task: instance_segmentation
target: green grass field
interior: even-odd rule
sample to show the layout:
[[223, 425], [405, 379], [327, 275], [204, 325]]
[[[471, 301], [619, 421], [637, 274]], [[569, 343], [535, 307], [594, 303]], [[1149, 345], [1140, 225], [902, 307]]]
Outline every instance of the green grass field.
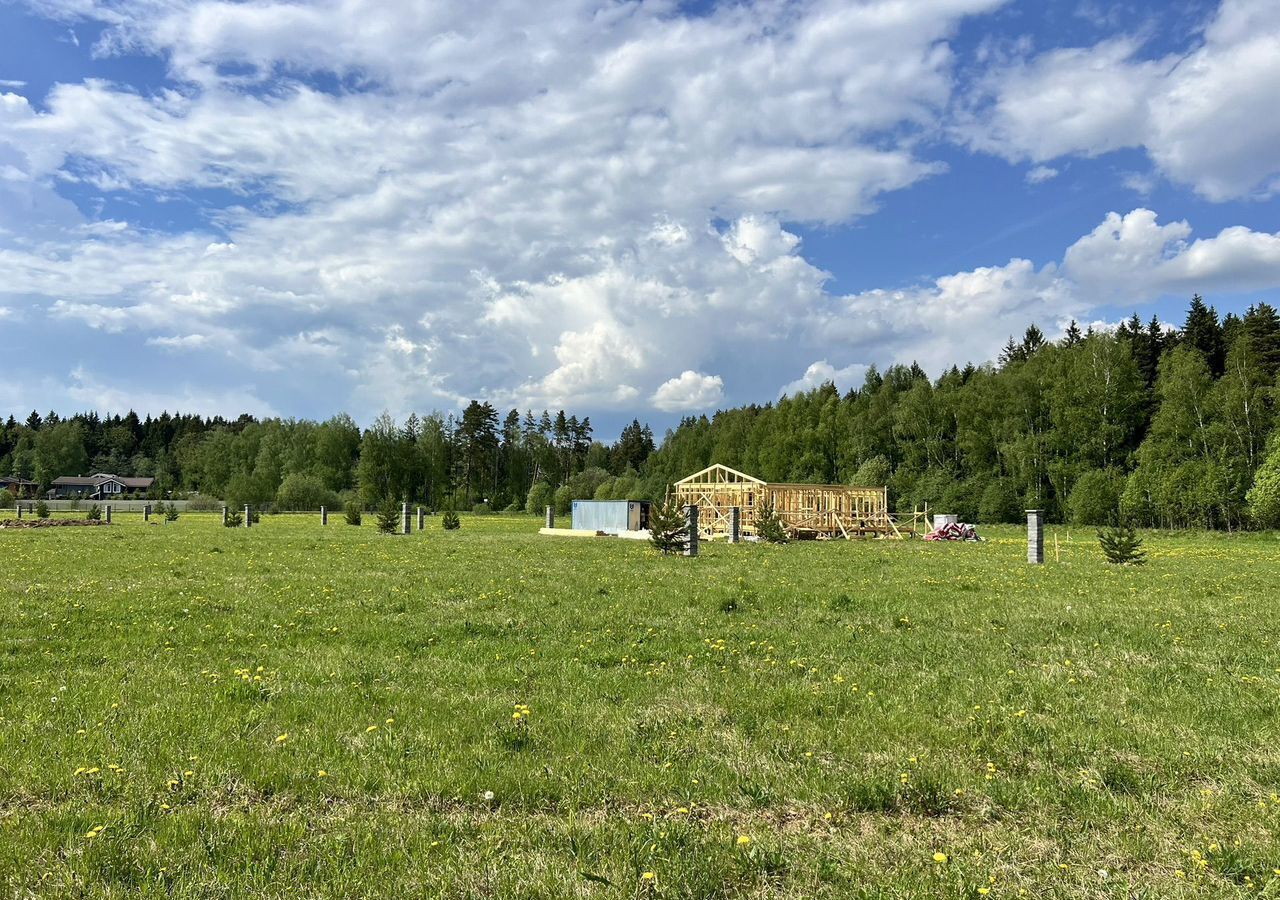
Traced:
[[1280, 628], [1280, 542], [1275, 535], [1147, 535], [1150, 563], [1139, 570], [1105, 566], [1092, 532], [1048, 528], [1048, 565], [1029, 568], [1019, 529], [985, 529], [985, 545], [879, 542], [705, 547], [700, 559], [660, 558], [639, 542], [540, 538], [536, 519], [464, 518], [462, 530], [389, 537], [312, 517], [266, 517], [257, 529], [223, 529], [212, 514], [144, 527], [139, 514], [119, 514], [113, 527], [0, 532], [0, 886], [4, 896], [355, 897], [1280, 897]]

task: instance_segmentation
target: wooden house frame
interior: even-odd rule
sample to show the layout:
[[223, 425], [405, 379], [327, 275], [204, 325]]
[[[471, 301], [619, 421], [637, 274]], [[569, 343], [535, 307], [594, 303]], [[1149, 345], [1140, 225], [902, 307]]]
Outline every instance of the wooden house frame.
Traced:
[[742, 533], [754, 535], [757, 511], [764, 502], [771, 501], [786, 530], [793, 536], [851, 537], [873, 535], [902, 536], [889, 513], [886, 488], [818, 484], [768, 483], [724, 465], [714, 464], [675, 483], [675, 496], [681, 506], [695, 505], [699, 506], [699, 531], [705, 538], [729, 534], [732, 507], [740, 508]]

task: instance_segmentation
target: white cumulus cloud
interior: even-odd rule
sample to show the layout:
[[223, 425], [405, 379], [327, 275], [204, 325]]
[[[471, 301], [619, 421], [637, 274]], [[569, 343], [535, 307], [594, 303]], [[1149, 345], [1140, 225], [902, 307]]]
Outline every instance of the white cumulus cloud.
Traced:
[[656, 408], [668, 412], [706, 410], [723, 400], [723, 381], [720, 376], [703, 374], [686, 369], [682, 374], [663, 383], [652, 396], [652, 403]]
[[1017, 161], [1047, 162], [1069, 154], [1092, 156], [1127, 147], [1143, 147], [1163, 174], [1213, 200], [1272, 195], [1280, 186], [1280, 116], [1275, 115], [1275, 97], [1280, 91], [1280, 5], [1271, 0], [1223, 0], [1203, 29], [1203, 39], [1186, 53], [1147, 58], [1142, 40], [1128, 36], [1110, 37], [1092, 46], [1054, 49], [1022, 57], [982, 75], [971, 101], [971, 117], [957, 129], [971, 146]]

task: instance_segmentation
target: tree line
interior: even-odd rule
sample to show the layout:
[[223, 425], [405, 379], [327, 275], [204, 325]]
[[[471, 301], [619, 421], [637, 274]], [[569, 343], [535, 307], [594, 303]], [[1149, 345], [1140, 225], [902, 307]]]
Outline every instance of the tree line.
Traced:
[[899, 512], [927, 506], [979, 522], [1018, 521], [1026, 508], [1042, 508], [1050, 520], [1100, 524], [1120, 519], [1147, 526], [1228, 528], [1280, 526], [1280, 429], [1274, 429], [1280, 353], [1280, 315], [1265, 302], [1223, 317], [1196, 295], [1180, 328], [1135, 316], [1114, 330], [1083, 330], [1073, 321], [1062, 338], [1050, 342], [1035, 324], [1007, 343], [996, 362], [952, 367], [933, 380], [917, 364], [868, 369], [863, 385], [841, 394], [832, 383], [773, 402], [683, 419], [656, 448], [652, 429], [634, 419], [611, 445], [596, 439], [588, 416], [498, 410], [486, 401], [473, 401], [458, 415], [435, 412], [398, 422], [384, 413], [363, 431], [347, 414], [323, 421], [159, 415], [99, 417], [94, 413], [9, 419], [0, 430], [0, 471], [36, 481], [43, 489], [58, 475], [98, 472], [155, 477], [158, 497], [193, 493], [266, 508], [311, 509], [355, 498], [370, 508], [392, 498], [443, 508], [539, 511], [550, 503], [564, 513], [573, 499], [659, 499], [676, 480], [717, 461], [769, 481], [886, 485]]
[[459, 416], [436, 412], [420, 417], [414, 413], [400, 424], [384, 413], [363, 431], [346, 413], [321, 422], [244, 416], [234, 419], [165, 413], [140, 419], [135, 412], [103, 418], [93, 411], [62, 418], [52, 411], [43, 417], [33, 411], [23, 423], [11, 416], [0, 429], [0, 472], [35, 482], [41, 493], [59, 476], [104, 473], [153, 477], [152, 497], [198, 496], [264, 508], [313, 509], [355, 499], [371, 509], [389, 499], [405, 499], [435, 508], [524, 509], [532, 488], [537, 510], [550, 501], [566, 506], [573, 496], [635, 492], [641, 470], [655, 447], [651, 429], [634, 420], [611, 446], [595, 440], [590, 419], [572, 414], [510, 410], [502, 418], [490, 403], [472, 401]]
[[841, 395], [831, 384], [763, 406], [749, 406], [684, 420], [648, 462], [651, 484], [677, 478], [715, 461], [767, 480], [888, 485], [892, 504], [901, 512], [924, 507], [959, 514], [964, 521], [1017, 522], [1027, 508], [1043, 509], [1050, 520], [1100, 525], [1118, 519], [1148, 526], [1230, 528], [1280, 525], [1280, 433], [1273, 432], [1277, 372], [1280, 368], [1280, 318], [1270, 305], [1258, 302], [1242, 316], [1222, 316], [1196, 295], [1181, 329], [1135, 316], [1112, 331], [1083, 330], [1073, 321], [1059, 341], [1048, 341], [1038, 326], [1029, 327], [1019, 342], [1011, 338], [995, 363], [950, 368], [934, 381], [917, 365], [868, 370], [863, 386]]

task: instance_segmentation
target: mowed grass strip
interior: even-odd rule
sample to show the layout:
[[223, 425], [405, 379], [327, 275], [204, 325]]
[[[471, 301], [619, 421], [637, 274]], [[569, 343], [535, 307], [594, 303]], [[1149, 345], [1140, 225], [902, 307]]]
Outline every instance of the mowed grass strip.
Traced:
[[1091, 531], [1048, 530], [1048, 565], [1030, 568], [1018, 529], [988, 529], [982, 545], [814, 542], [781, 547], [706, 545], [699, 559], [659, 558], [640, 542], [541, 538], [533, 518], [465, 517], [461, 531], [389, 536], [312, 516], [268, 516], [254, 529], [223, 529], [216, 514], [183, 514], [176, 523], [143, 525], [140, 513], [118, 513], [112, 528], [0, 532], [0, 883], [6, 895], [680, 897], [1223, 897], [1280, 895], [1280, 743], [1277, 735], [1279, 544], [1274, 535], [1146, 535], [1150, 564], [1122, 570], [1105, 565]]

